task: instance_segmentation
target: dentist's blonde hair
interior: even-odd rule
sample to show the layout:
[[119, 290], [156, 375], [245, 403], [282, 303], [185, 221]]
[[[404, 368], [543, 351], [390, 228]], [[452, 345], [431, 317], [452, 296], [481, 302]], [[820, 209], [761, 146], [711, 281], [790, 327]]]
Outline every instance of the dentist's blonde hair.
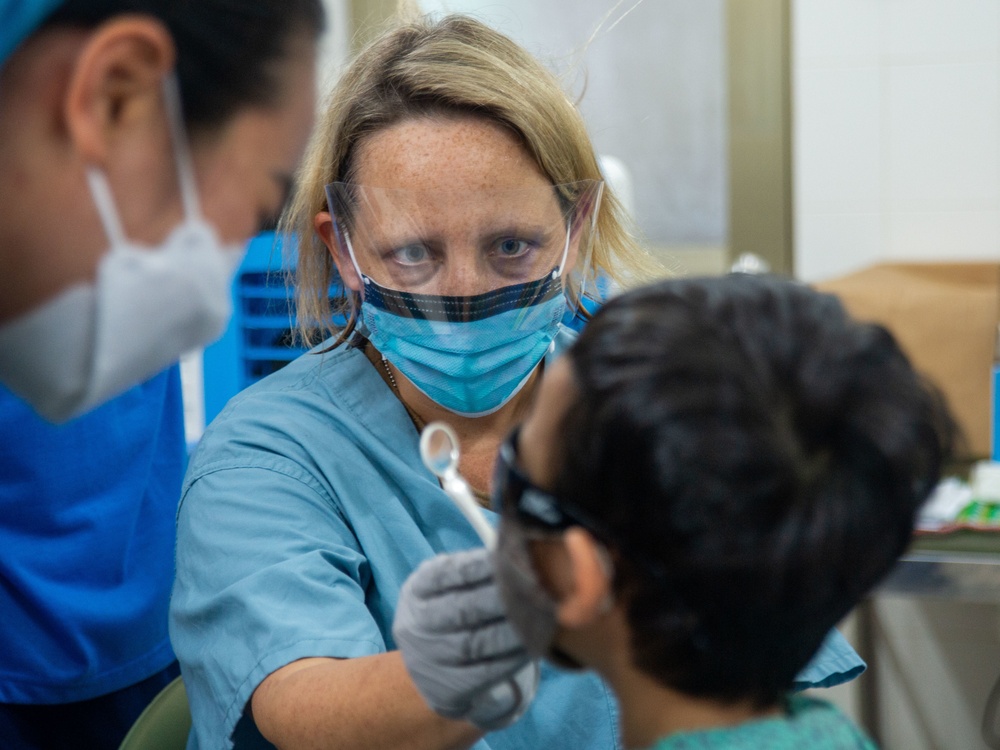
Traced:
[[[461, 15], [452, 15], [435, 22], [409, 14], [361, 51], [334, 88], [305, 155], [294, 197], [283, 217], [280, 231], [297, 236], [296, 301], [300, 335], [309, 344], [338, 331], [331, 319], [334, 312], [350, 315], [340, 341], [352, 333], [359, 303], [352, 293], [331, 301], [328, 288], [337, 275], [330, 253], [312, 226], [316, 214], [327, 210], [325, 186], [331, 182], [350, 181], [359, 144], [375, 133], [408, 118], [465, 115], [484, 118], [513, 130], [553, 185], [603, 179], [581, 116], [551, 73], [513, 41], [477, 20]], [[605, 275], [621, 287], [662, 275], [662, 269], [639, 245], [623, 206], [606, 187], [599, 207], [591, 256], [594, 273]]]

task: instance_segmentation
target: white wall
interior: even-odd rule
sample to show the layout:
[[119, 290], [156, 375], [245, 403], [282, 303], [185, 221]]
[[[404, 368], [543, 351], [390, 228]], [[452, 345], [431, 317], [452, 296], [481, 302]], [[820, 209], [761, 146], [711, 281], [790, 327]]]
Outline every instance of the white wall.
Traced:
[[884, 260], [1000, 259], [1000, 3], [996, 0], [793, 0], [793, 98], [796, 274], [807, 280], [820, 280]]

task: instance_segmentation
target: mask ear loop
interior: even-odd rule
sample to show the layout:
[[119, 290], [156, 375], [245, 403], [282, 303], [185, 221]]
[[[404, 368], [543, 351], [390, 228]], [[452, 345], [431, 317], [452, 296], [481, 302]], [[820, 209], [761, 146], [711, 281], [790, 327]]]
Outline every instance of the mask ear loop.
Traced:
[[202, 219], [201, 209], [187, 134], [184, 125], [181, 96], [178, 82], [175, 74], [171, 74], [163, 79], [163, 91], [168, 122], [185, 216], [189, 218]]
[[104, 172], [95, 166], [88, 166], [85, 173], [94, 203], [112, 251], [127, 244], [127, 238], [116, 209], [114, 199]]
[[[185, 217], [201, 219], [200, 205], [186, 133], [184, 127], [179, 88], [175, 74], [163, 78], [162, 87], [169, 129]], [[120, 247], [127, 244], [128, 240], [115, 205], [115, 201], [104, 171], [94, 166], [88, 166], [85, 173], [99, 217], [112, 248]]]
[[335, 219], [334, 224], [338, 237], [342, 238], [347, 249], [349, 257], [356, 272], [365, 285], [370, 284], [370, 279], [362, 273], [356, 259], [350, 239], [346, 229], [339, 228], [339, 224]]

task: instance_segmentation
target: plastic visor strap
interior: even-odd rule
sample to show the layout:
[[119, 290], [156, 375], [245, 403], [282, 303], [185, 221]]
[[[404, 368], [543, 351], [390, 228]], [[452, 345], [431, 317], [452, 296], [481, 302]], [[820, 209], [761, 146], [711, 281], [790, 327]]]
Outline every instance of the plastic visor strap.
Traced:
[[[362, 273], [355, 256], [349, 234], [345, 229], [339, 230], [344, 238], [352, 264], [356, 272], [366, 285], [371, 284], [371, 279], [366, 275]], [[559, 265], [553, 272], [552, 279], [558, 278], [562, 275], [568, 255], [568, 249], [570, 241], [570, 224], [567, 220], [566, 233], [566, 239], [562, 256]]]
[[[169, 130], [184, 212], [186, 219], [202, 219], [200, 204], [186, 132], [184, 126], [179, 87], [176, 76], [172, 74], [165, 78], [162, 85]], [[128, 241], [115, 206], [115, 202], [104, 172], [96, 167], [87, 166], [86, 175], [101, 220], [112, 247], [122, 246]]]
[[[586, 290], [588, 272], [588, 268], [585, 267], [580, 275], [580, 287], [577, 293], [578, 298], [575, 304], [580, 308], [583, 308], [583, 301]], [[601, 180], [598, 184], [597, 193], [594, 204], [595, 207], [599, 207], [603, 196], [604, 187], [605, 183]], [[597, 221], [598, 211], [596, 208], [591, 211], [591, 231], [593, 232]], [[567, 231], [567, 250], [569, 241], [569, 231]], [[587, 259], [589, 266], [589, 256]], [[564, 253], [564, 262], [566, 257]]]

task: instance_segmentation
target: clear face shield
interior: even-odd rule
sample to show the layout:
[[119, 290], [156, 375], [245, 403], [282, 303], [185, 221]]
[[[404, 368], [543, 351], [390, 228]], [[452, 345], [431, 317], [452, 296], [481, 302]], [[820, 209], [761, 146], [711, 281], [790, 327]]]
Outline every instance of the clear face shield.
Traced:
[[374, 287], [420, 298], [446, 298], [453, 304], [547, 279], [556, 281], [574, 308], [585, 286], [593, 240], [594, 225], [603, 183], [595, 180], [523, 189], [487, 188], [479, 190], [416, 190], [370, 187], [344, 183], [332, 183], [325, 188], [342, 256], [346, 256], [362, 284], [362, 297], [367, 297]]

